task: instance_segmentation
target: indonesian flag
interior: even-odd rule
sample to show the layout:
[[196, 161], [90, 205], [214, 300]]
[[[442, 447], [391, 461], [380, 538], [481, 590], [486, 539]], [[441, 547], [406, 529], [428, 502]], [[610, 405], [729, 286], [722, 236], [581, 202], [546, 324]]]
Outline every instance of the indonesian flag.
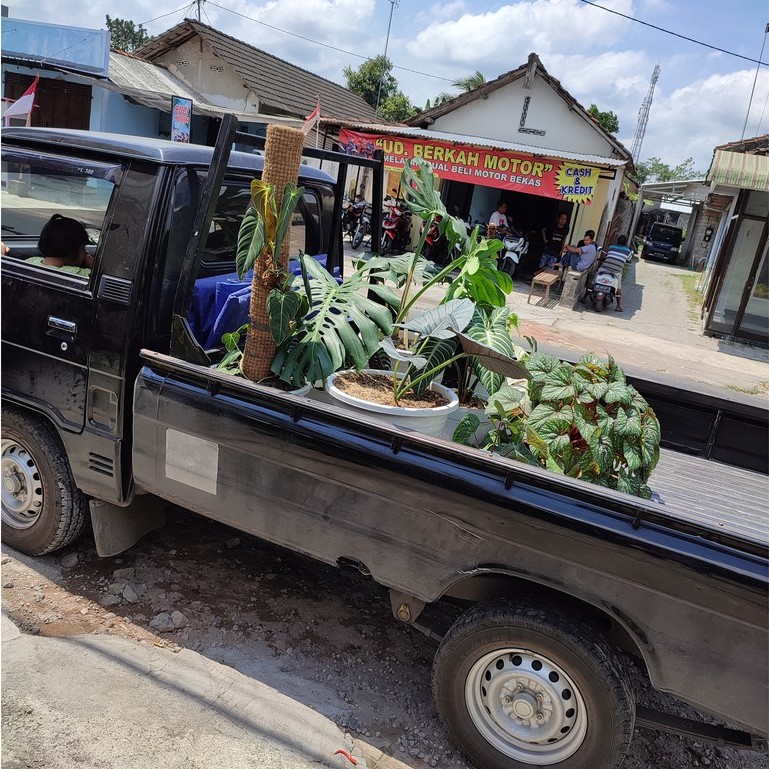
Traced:
[[318, 100], [316, 108], [313, 111], [307, 118], [305, 123], [301, 129], [304, 135], [307, 135], [313, 127], [320, 119], [320, 101]]
[[31, 113], [34, 105], [36, 89], [38, 82], [38, 77], [36, 76], [33, 82], [20, 98], [8, 106], [4, 113], [4, 118], [8, 118], [14, 116], [25, 116]]

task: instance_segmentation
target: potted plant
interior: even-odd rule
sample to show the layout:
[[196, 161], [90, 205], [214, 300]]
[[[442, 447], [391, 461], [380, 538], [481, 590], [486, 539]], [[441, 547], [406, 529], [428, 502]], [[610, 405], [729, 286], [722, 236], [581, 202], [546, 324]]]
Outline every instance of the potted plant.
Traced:
[[552, 356], [533, 352], [524, 363], [531, 378], [503, 388], [490, 398], [486, 410], [492, 426], [480, 442], [471, 440], [479, 425], [478, 417], [470, 413], [461, 421], [454, 434], [454, 440], [467, 445], [475, 445], [530, 464], [544, 467], [554, 472], [646, 498], [652, 496], [647, 481], [659, 458], [660, 426], [654, 412], [642, 396], [627, 382], [624, 374], [611, 356], [604, 362], [591, 355], [584, 355], [576, 365], [561, 361]]
[[[356, 408], [385, 416], [399, 426], [408, 426], [436, 435], [440, 433], [447, 418], [460, 405], [458, 396], [435, 381], [436, 377], [450, 366], [472, 358], [475, 370], [487, 372], [494, 368], [494, 378], [487, 378], [491, 392], [501, 386], [505, 376], [527, 376], [517, 361], [507, 325], [508, 313], [503, 306], [513, 284], [508, 275], [496, 269], [496, 257], [500, 244], [479, 238], [477, 229], [468, 237], [464, 223], [448, 214], [434, 187], [432, 167], [420, 159], [416, 159], [403, 170], [406, 202], [412, 212], [427, 221], [416, 250], [404, 258], [401, 302], [393, 326], [393, 332], [400, 332], [397, 346], [390, 334], [380, 342], [380, 347], [393, 363], [392, 371], [347, 371], [334, 373], [327, 381], [326, 390], [335, 398]], [[420, 254], [433, 221], [447, 238], [450, 253], [457, 249], [457, 256], [443, 270], [428, 272]], [[453, 276], [440, 306], [410, 319], [408, 313], [429, 288]], [[368, 262], [378, 265], [384, 261], [374, 258]]]

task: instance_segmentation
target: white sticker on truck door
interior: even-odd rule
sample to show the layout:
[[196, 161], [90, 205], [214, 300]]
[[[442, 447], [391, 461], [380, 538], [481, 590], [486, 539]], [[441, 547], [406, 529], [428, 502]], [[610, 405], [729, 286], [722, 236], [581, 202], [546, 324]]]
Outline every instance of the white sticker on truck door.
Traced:
[[169, 428], [166, 432], [166, 450], [165, 471], [166, 477], [210, 494], [216, 495], [217, 491], [218, 459], [218, 444]]

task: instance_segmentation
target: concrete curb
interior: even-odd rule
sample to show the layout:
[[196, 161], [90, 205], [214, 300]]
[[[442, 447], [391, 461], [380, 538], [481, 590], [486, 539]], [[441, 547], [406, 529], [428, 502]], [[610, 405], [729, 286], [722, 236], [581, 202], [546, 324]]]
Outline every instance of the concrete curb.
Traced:
[[353, 766], [348, 759], [334, 753], [340, 749], [362, 756], [331, 720], [262, 683], [188, 649], [173, 650], [108, 636], [41, 637], [23, 634], [6, 615], [2, 615], [3, 766], [62, 767], [74, 764], [189, 769], [196, 767], [286, 769]]

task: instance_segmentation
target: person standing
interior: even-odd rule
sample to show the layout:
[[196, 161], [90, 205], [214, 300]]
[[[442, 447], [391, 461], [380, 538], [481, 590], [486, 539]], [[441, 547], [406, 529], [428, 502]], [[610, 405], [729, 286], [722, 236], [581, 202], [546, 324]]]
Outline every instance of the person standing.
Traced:
[[550, 228], [546, 227], [542, 228], [541, 232], [544, 245], [542, 255], [539, 262], [538, 268], [543, 268], [552, 269], [554, 265], [560, 257], [569, 230], [568, 223], [568, 213], [562, 212], [557, 215], [555, 226]]
[[576, 246], [566, 245], [564, 249], [564, 254], [560, 262], [554, 265], [555, 268], [570, 267], [578, 271], [583, 271], [589, 268], [595, 260], [597, 255], [597, 250], [594, 240], [595, 234], [593, 230], [587, 230], [585, 233], [582, 246]]
[[605, 255], [599, 262], [599, 271], [609, 273], [617, 278], [616, 303], [615, 311], [622, 312], [621, 300], [622, 292], [622, 278], [624, 267], [630, 260], [632, 255], [627, 245], [627, 237], [624, 235], [620, 235], [615, 244], [610, 245]]

